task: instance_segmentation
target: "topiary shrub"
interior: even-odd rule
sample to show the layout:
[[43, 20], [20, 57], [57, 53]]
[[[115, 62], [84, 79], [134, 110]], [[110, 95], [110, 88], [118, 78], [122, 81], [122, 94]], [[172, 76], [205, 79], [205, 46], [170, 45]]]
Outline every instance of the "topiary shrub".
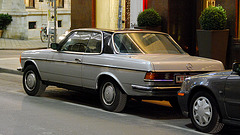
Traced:
[[222, 6], [212, 7], [214, 6], [209, 6], [208, 8], [204, 9], [200, 16], [199, 21], [201, 28], [201, 29], [206, 30], [221, 30], [225, 29], [227, 21], [226, 9], [225, 11]]
[[140, 13], [139, 14], [137, 18], [137, 22], [139, 27], [148, 26], [153, 26], [151, 27], [160, 26], [161, 22], [161, 16], [153, 9], [147, 9], [142, 12]]
[[12, 16], [7, 14], [0, 14], [0, 30], [4, 30], [8, 27], [6, 26], [10, 24], [12, 20]]

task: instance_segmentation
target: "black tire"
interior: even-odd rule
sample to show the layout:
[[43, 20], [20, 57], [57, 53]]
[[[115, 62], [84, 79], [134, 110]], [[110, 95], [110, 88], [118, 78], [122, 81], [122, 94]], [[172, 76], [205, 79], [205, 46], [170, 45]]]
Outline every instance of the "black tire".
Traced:
[[26, 93], [31, 96], [41, 96], [44, 91], [45, 91], [46, 87], [46, 85], [42, 83], [41, 78], [40, 80], [40, 76], [35, 66], [33, 65], [29, 65], [29, 67], [28, 65], [24, 71], [23, 78], [23, 86]]
[[120, 112], [125, 108], [127, 100], [127, 95], [123, 93], [122, 94], [121, 88], [116, 82], [109, 79], [106, 79], [108, 80], [104, 80], [101, 84], [100, 91], [100, 100], [103, 107], [106, 110], [114, 112]]
[[197, 92], [193, 97], [190, 103], [190, 107], [189, 113], [190, 111], [190, 117], [193, 124], [196, 128], [198, 130], [202, 132], [214, 134], [220, 132], [222, 129], [224, 125], [224, 124], [220, 122], [220, 117], [219, 112], [217, 106], [217, 104], [215, 100], [209, 93], [205, 92]]
[[48, 37], [46, 33], [45, 34], [45, 30], [41, 30], [40, 33], [40, 38], [42, 42], [47, 42], [48, 41]]

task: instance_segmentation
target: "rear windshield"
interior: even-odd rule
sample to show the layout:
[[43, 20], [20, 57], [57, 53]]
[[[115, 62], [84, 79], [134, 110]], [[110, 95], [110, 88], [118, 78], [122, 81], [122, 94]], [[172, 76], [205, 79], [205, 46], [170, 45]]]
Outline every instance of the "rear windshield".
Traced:
[[179, 46], [167, 35], [159, 33], [143, 33], [137, 32], [135, 33], [120, 33], [114, 34], [114, 44], [117, 52], [122, 53], [136, 53], [155, 54], [185, 54], [185, 53], [180, 46]]

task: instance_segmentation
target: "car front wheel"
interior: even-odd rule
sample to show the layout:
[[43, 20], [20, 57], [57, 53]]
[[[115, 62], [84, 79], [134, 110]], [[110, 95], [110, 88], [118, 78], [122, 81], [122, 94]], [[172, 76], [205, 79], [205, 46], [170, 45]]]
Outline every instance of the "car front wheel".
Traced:
[[103, 81], [100, 88], [100, 100], [103, 107], [106, 110], [114, 112], [121, 112], [124, 108], [126, 104], [127, 100], [127, 95], [125, 94], [121, 91], [121, 87], [114, 81], [108, 79], [104, 81]]
[[29, 67], [28, 65], [24, 71], [23, 78], [23, 86], [26, 93], [31, 96], [39, 96], [45, 91], [46, 87], [46, 85], [42, 83], [41, 79], [40, 78], [39, 74], [35, 66], [33, 65], [29, 65]]
[[193, 124], [198, 130], [203, 132], [210, 133], [216, 133], [220, 132], [224, 125], [224, 124], [220, 122], [220, 117], [219, 112], [217, 108], [217, 104], [215, 100], [211, 95], [206, 92], [197, 92], [193, 97], [190, 103], [190, 117]]

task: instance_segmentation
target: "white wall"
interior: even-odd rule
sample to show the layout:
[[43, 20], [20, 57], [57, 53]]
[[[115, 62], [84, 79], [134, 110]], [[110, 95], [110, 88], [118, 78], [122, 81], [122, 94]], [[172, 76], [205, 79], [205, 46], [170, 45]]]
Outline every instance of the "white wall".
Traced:
[[130, 28], [134, 28], [132, 27], [137, 26], [137, 17], [139, 13], [143, 11], [143, 0], [131, 0], [130, 3]]

